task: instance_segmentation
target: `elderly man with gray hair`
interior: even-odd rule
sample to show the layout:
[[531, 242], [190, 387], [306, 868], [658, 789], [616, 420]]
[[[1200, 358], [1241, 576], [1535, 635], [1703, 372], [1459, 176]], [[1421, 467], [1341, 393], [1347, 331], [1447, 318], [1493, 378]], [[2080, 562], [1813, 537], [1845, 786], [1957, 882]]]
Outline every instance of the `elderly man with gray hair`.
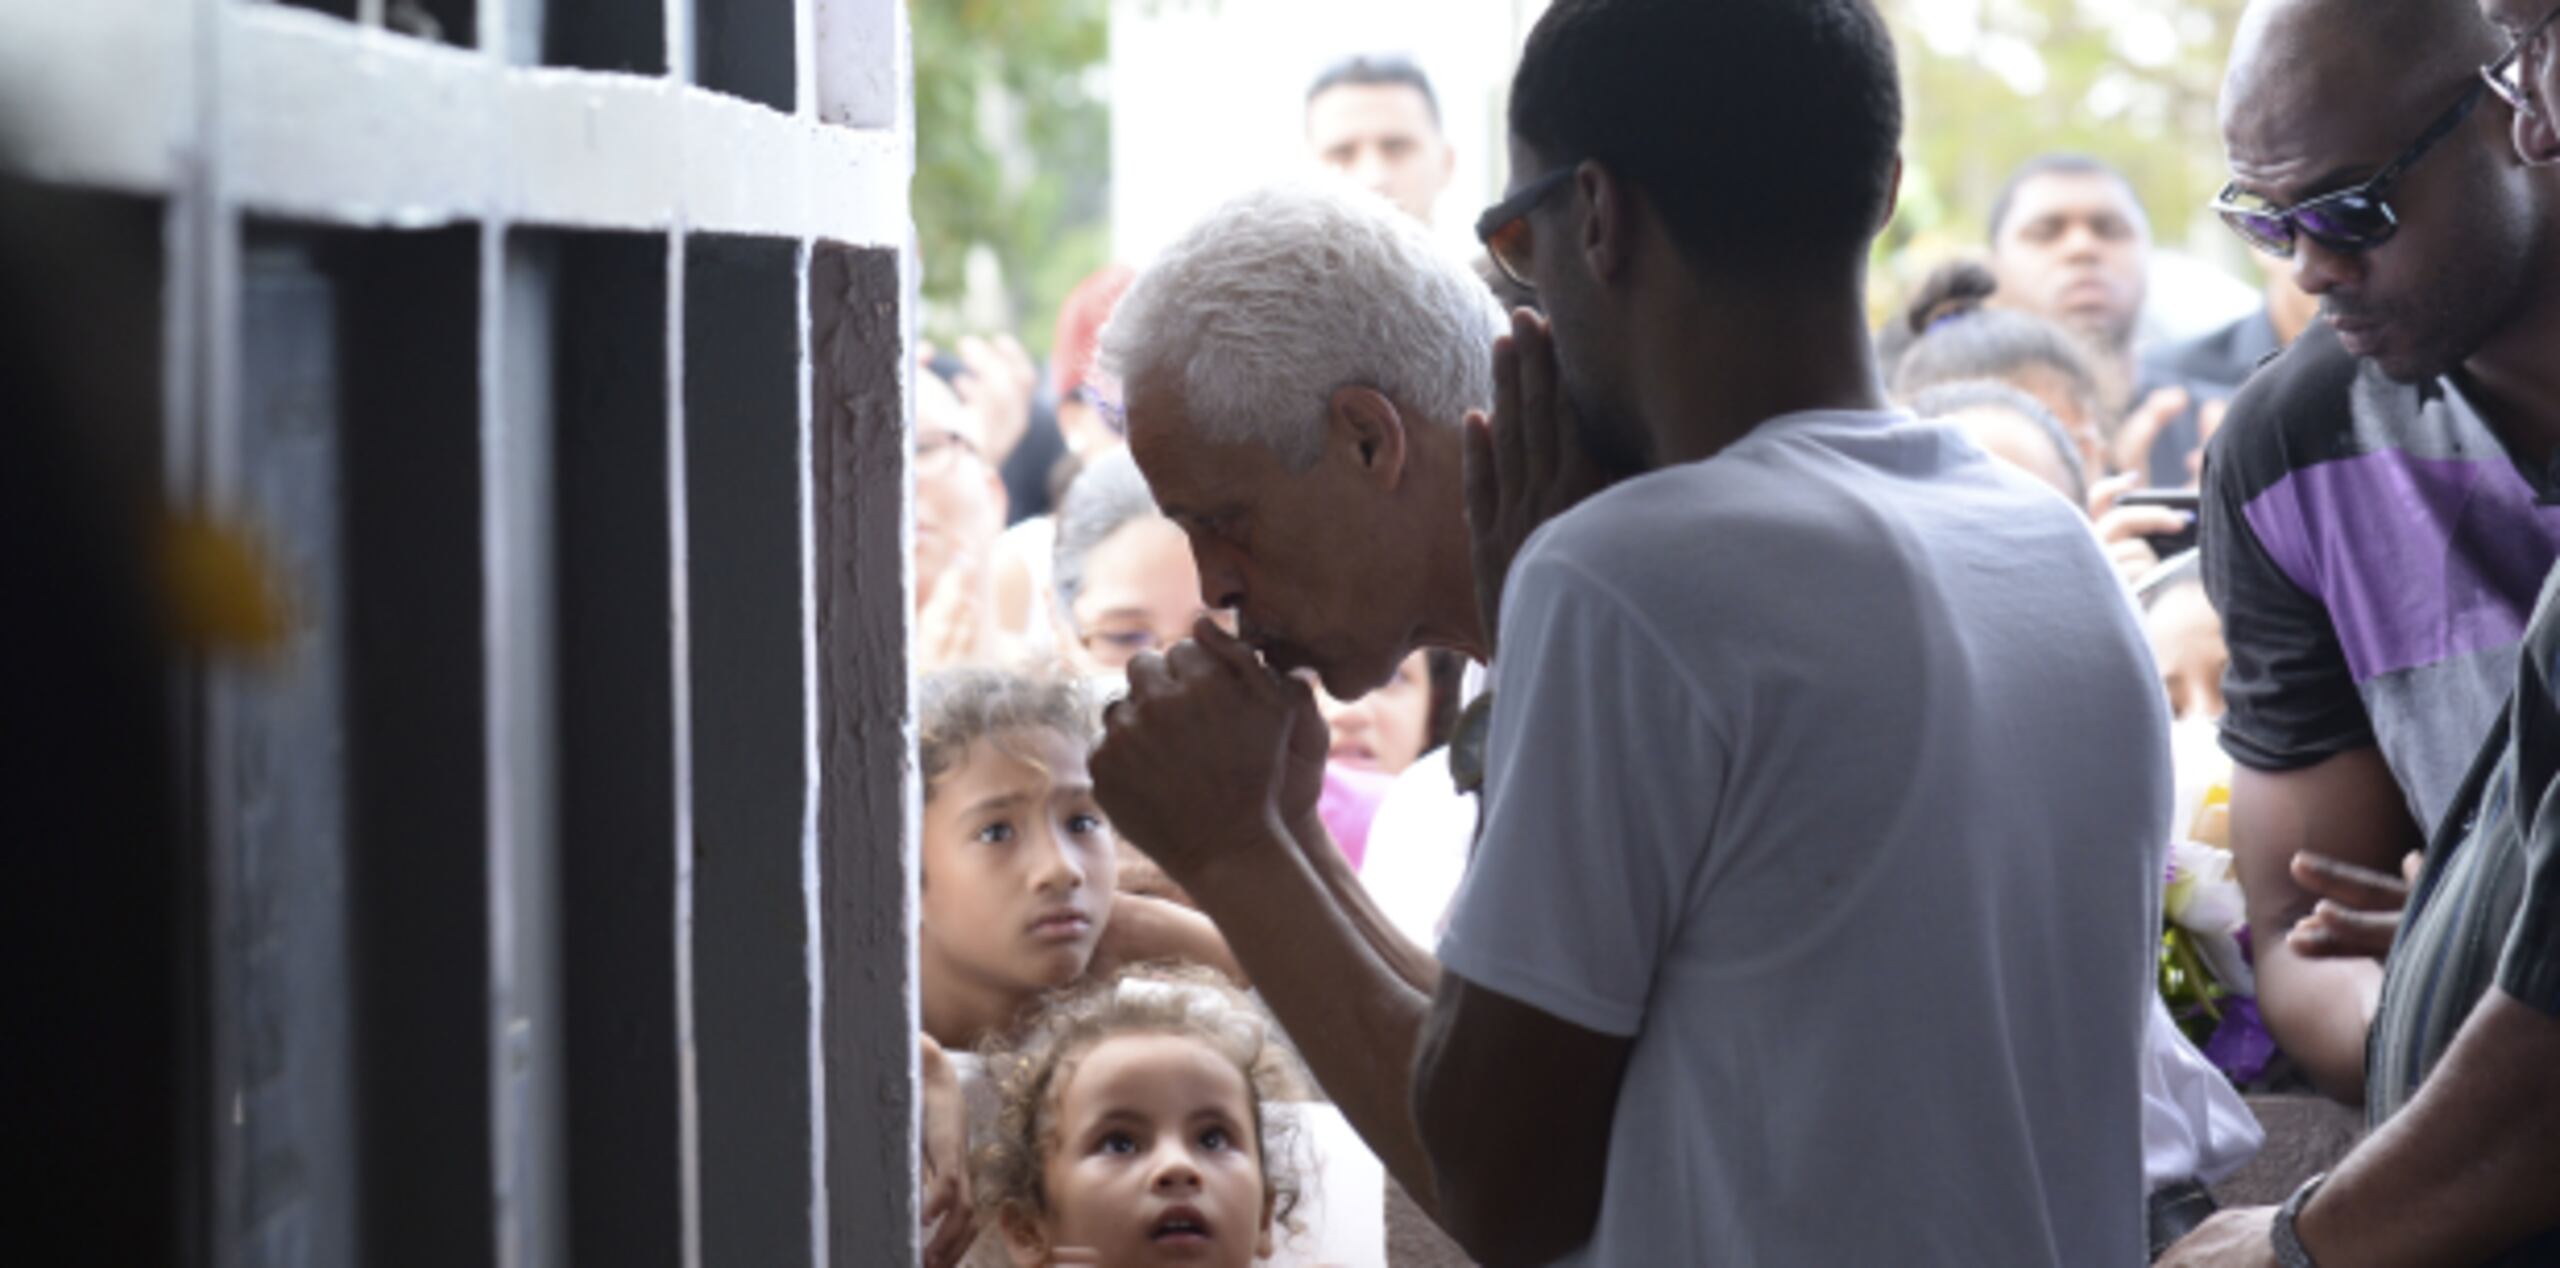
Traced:
[[[1336, 698], [1354, 699], [1385, 683], [1416, 648], [1446, 648], [1487, 660], [1466, 509], [1462, 421], [1493, 404], [1492, 346], [1506, 324], [1490, 292], [1464, 261], [1442, 253], [1418, 224], [1352, 188], [1308, 183], [1264, 189], [1232, 200], [1182, 237], [1138, 278], [1102, 335], [1102, 372], [1122, 388], [1131, 448], [1161, 510], [1191, 542], [1203, 606], [1236, 614], [1239, 641], [1203, 620], [1177, 658], [1215, 646], [1263, 671], [1311, 671]], [[1413, 990], [1428, 993], [1439, 979], [1436, 961], [1397, 931], [1353, 873], [1316, 810], [1327, 754], [1327, 729], [1310, 700], [1293, 740], [1290, 785], [1276, 804], [1306, 810], [1280, 827], [1297, 846], [1294, 895], [1185, 885], [1230, 935], [1288, 925], [1285, 937], [1346, 946]], [[1276, 959], [1256, 971], [1256, 983], [1298, 1037], [1319, 1080], [1402, 1178], [1424, 1174], [1407, 1134], [1370, 1129], [1407, 1119], [1405, 1071], [1380, 1069], [1377, 1047], [1360, 1041], [1377, 1009], [1362, 980], [1329, 974], [1316, 957]], [[1095, 769], [1107, 813], [1164, 789], [1220, 785], [1215, 744], [1188, 745], [1176, 767], [1126, 771], [1116, 786]], [[1130, 665], [1134, 689], [1163, 672], [1164, 660], [1143, 656]], [[1140, 840], [1142, 849], [1181, 849], [1185, 842]]]
[[1312, 669], [1335, 696], [1352, 699], [1385, 682], [1415, 647], [1450, 647], [1482, 660], [1489, 644], [1480, 632], [1464, 505], [1460, 422], [1492, 402], [1491, 346], [1504, 321], [1488, 290], [1461, 261], [1443, 255], [1416, 224], [1387, 215], [1383, 204], [1347, 188], [1293, 184], [1234, 199], [1175, 243], [1133, 286], [1103, 333], [1102, 366], [1124, 389], [1131, 448], [1165, 514], [1190, 536], [1205, 604], [1238, 612], [1241, 636], [1277, 670]]

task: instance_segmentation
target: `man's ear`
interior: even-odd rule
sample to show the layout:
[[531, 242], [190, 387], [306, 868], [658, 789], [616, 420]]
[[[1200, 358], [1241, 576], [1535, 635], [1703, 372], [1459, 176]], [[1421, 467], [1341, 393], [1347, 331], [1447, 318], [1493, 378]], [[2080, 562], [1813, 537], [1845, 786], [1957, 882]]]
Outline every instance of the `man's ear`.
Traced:
[[2560, 124], [2555, 124], [2546, 111], [2517, 112], [2513, 126], [2513, 139], [2516, 151], [2528, 166], [2541, 166], [2560, 162]]
[[1371, 481], [1388, 493], [1401, 485], [1408, 457], [1406, 420], [1392, 401], [1373, 387], [1347, 386], [1336, 389], [1328, 403], [1329, 446], [1351, 454]]
[[1905, 161], [1903, 156], [1897, 151], [1888, 188], [1888, 195], [1881, 218], [1875, 228], [1876, 233], [1881, 234], [1892, 222], [1898, 213], [1899, 200], [1905, 174]]
[[1589, 212], [1583, 220], [1580, 246], [1594, 278], [1604, 281], [1614, 279], [1628, 263], [1631, 243], [1633, 209], [1624, 186], [1599, 162], [1586, 160], [1577, 167], [1573, 182]]

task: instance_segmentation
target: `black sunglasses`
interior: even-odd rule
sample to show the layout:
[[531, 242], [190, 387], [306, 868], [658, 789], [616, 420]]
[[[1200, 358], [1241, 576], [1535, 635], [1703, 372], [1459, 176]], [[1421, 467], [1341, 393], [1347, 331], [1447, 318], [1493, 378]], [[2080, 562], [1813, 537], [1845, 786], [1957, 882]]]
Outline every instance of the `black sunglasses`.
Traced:
[[2372, 177], [2362, 183], [2283, 208], [2232, 183], [2210, 205], [2228, 227], [2254, 247], [2282, 260], [2294, 256], [2298, 237], [2308, 237], [2333, 252], [2356, 253], [2379, 247], [2394, 235], [2400, 223], [2388, 200], [2390, 190], [2423, 156], [2467, 119], [2491, 90], [2488, 82], [2474, 82], [2458, 101], [2436, 118], [2409, 148]]
[[1527, 217], [1538, 205], [1571, 178], [1578, 165], [1569, 164], [1541, 175], [1483, 212], [1476, 222], [1476, 234], [1501, 272], [1519, 286], [1535, 289], [1528, 277], [1534, 257], [1534, 240]]
[[2525, 81], [2524, 58], [2555, 20], [2560, 20], [2560, 8], [2556, 8], [2515, 37], [2505, 54], [2482, 69], [2481, 74], [2488, 84], [2506, 103], [2519, 112], [2529, 115], [2537, 113], [2532, 88]]

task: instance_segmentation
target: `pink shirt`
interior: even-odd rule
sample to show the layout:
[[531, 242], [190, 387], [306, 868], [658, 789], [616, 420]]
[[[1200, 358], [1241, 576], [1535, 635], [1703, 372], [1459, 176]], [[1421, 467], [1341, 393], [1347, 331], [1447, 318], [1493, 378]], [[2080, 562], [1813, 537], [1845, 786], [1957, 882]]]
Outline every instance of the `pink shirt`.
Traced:
[[1395, 777], [1380, 772], [1351, 767], [1338, 763], [1328, 763], [1319, 805], [1319, 816], [1356, 872], [1364, 859], [1369, 827]]

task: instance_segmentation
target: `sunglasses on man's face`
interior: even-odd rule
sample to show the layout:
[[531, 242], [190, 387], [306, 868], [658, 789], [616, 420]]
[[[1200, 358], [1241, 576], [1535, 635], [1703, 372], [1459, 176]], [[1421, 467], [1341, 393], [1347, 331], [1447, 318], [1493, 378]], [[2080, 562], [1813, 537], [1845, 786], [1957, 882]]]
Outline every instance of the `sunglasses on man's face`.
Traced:
[[1534, 289], [1529, 277], [1534, 261], [1534, 237], [1529, 220], [1530, 212], [1574, 175], [1575, 165], [1567, 165], [1539, 176], [1488, 209], [1478, 219], [1475, 232], [1497, 267], [1515, 284]]
[[2560, 8], [2555, 8], [2536, 23], [2515, 35], [2505, 55], [2481, 69], [2481, 74], [2488, 84], [2508, 105], [2522, 114], [2537, 115], [2538, 109], [2531, 84], [2527, 80], [2529, 56], [2538, 45], [2555, 20], [2560, 20]]
[[2252, 246], [2279, 259], [2292, 259], [2299, 239], [2305, 237], [2334, 252], [2357, 253], [2379, 247], [2395, 235], [2400, 222], [2388, 199], [2393, 186], [2429, 151], [2473, 113], [2490, 90], [2486, 82], [2475, 82], [2451, 107], [2437, 117], [2410, 147], [2367, 181], [2285, 208], [2234, 184], [2227, 185], [2211, 206], [2225, 224]]

